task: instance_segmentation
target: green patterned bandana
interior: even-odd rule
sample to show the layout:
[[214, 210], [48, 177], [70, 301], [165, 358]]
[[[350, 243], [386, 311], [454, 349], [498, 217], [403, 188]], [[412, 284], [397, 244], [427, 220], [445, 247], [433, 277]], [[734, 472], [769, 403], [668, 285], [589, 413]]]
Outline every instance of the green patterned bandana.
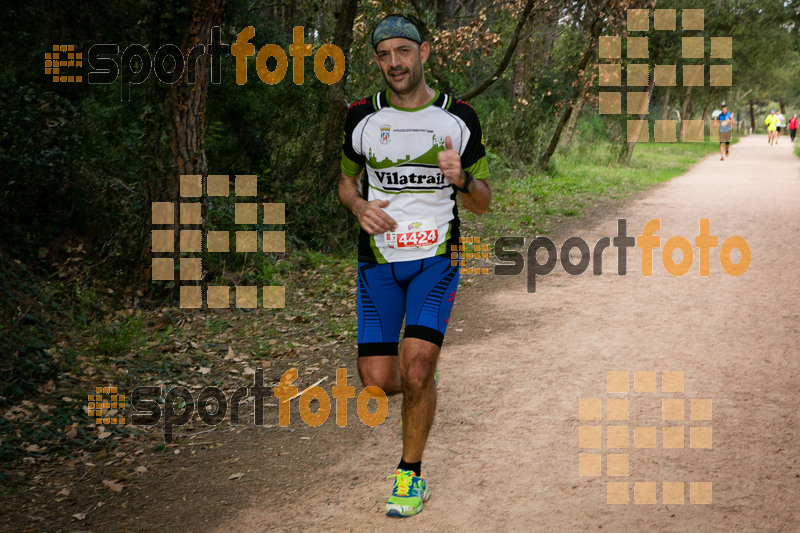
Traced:
[[400, 15], [389, 15], [380, 22], [375, 28], [372, 35], [372, 43], [374, 48], [377, 49], [377, 44], [384, 40], [395, 38], [405, 38], [421, 44], [423, 41], [420, 31], [411, 21]]

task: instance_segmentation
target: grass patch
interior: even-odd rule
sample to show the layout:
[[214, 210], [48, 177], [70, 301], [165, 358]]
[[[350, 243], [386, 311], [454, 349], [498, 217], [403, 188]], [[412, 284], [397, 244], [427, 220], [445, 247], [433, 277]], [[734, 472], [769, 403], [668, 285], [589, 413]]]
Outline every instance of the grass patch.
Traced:
[[683, 174], [690, 166], [719, 148], [716, 143], [645, 143], [637, 145], [629, 165], [619, 165], [616, 160], [619, 146], [598, 142], [555, 157], [551, 172], [546, 172], [528, 167], [513, 167], [491, 154], [489, 158], [492, 193], [492, 206], [482, 218], [462, 208], [460, 214], [465, 226], [463, 235], [479, 235], [493, 240], [501, 235], [544, 234], [551, 232], [555, 226], [566, 219], [580, 217], [599, 202], [623, 199], [634, 193]]
[[97, 324], [95, 331], [95, 349], [98, 354], [111, 357], [118, 357], [138, 348], [142, 345], [144, 338], [143, 332], [145, 323], [144, 319], [139, 313], [130, 317], [123, 317], [106, 324], [107, 323]]

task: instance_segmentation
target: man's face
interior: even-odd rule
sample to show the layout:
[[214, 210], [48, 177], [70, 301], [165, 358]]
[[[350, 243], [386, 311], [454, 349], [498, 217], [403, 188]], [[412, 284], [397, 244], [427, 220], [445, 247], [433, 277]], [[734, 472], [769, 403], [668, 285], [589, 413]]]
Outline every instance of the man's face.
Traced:
[[392, 38], [380, 42], [377, 46], [374, 58], [379, 67], [386, 82], [394, 93], [401, 95], [409, 94], [415, 90], [424, 79], [423, 74], [423, 65], [428, 58], [430, 49], [428, 43], [423, 43], [419, 45], [413, 41], [403, 38]]
[[723, 115], [727, 113], [727, 108], [726, 106], [722, 106], [721, 110]]

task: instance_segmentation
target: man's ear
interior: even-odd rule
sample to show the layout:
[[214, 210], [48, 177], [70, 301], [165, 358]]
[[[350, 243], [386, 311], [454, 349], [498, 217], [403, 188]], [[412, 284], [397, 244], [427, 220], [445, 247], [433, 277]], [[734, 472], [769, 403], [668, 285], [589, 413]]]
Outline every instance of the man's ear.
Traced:
[[420, 44], [419, 49], [420, 47], [420, 53], [421, 61], [424, 65], [425, 64], [430, 55], [430, 45], [428, 42], [424, 42]]
[[380, 64], [379, 59], [377, 53], [374, 53], [373, 55], [373, 59], [377, 66], [378, 65], [380, 68]]

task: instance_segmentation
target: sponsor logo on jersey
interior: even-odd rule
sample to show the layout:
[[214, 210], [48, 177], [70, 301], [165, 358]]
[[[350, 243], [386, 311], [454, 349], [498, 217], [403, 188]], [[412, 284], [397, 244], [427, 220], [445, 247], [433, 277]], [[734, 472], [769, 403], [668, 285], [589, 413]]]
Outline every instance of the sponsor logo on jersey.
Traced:
[[418, 174], [414, 173], [407, 175], [396, 172], [386, 172], [376, 171], [375, 175], [382, 184], [391, 185], [422, 184], [439, 185], [445, 185], [445, 180], [444, 175], [440, 172], [434, 175]]

